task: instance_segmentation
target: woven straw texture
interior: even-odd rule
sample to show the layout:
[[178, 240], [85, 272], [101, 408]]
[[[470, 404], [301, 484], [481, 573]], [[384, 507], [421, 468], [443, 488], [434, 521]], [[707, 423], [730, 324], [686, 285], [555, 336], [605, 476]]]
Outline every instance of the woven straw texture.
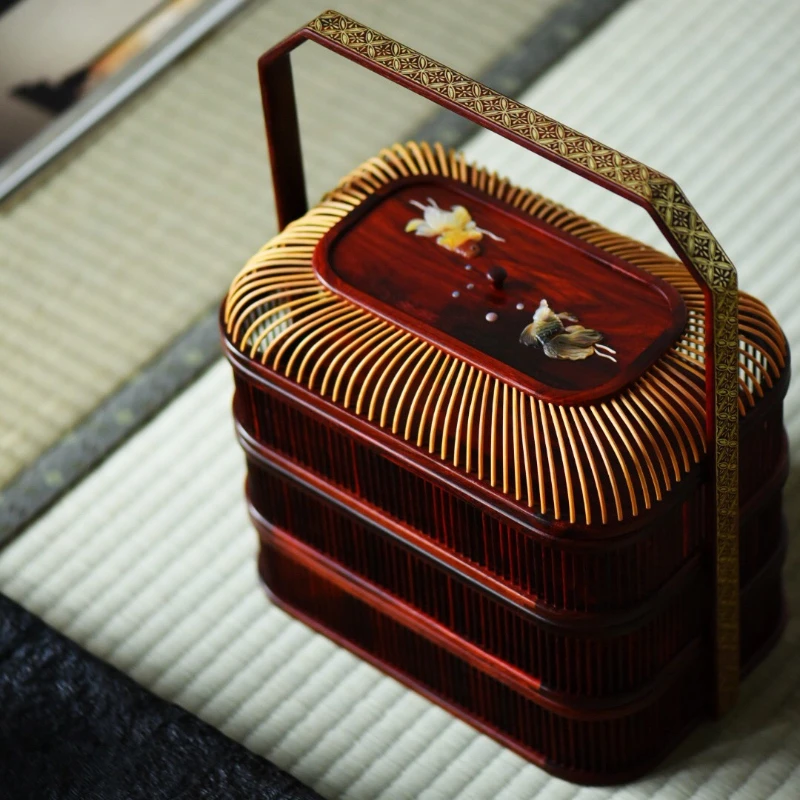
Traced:
[[[319, 4], [286, 0], [256, 3], [169, 71], [85, 139], [30, 188], [10, 199], [0, 219], [0, 350], [3, 354], [3, 379], [0, 383], [0, 487], [51, 445], [220, 298], [241, 262], [272, 233], [275, 225], [254, 61], [267, 47], [320, 12]], [[344, 172], [395, 138], [412, 132], [431, 112], [431, 106], [408, 92], [386, 89], [384, 81], [310, 45], [297, 53], [297, 83], [312, 198], [333, 185]], [[478, 74], [556, 6], [560, 0], [503, 0], [490, 4], [468, 0], [455, 16], [445, 6], [414, 0], [400, 4], [345, 0], [340, 10], [437, 53], [458, 68]]]
[[[220, 363], [0, 555], [0, 588], [44, 619], [165, 697], [178, 702], [331, 798], [619, 798], [795, 798], [800, 773], [800, 553], [792, 540], [785, 574], [791, 618], [781, 644], [744, 684], [739, 706], [720, 724], [706, 723], [651, 777], [619, 789], [582, 789], [554, 779], [272, 607], [262, 593], [255, 574], [255, 536], [247, 522], [242, 494], [243, 460], [232, 437], [229, 366]], [[765, 300], [782, 322], [795, 352], [800, 352], [800, 284], [796, 279], [800, 201], [798, 134], [800, 94], [800, 7], [789, 1], [710, 0], [706, 3], [634, 0], [527, 93], [523, 100], [677, 178], [738, 267], [742, 288]], [[659, 245], [651, 223], [636, 211], [488, 137], [480, 136], [467, 147], [468, 154], [616, 228]], [[800, 396], [794, 388], [787, 398], [787, 419], [795, 461], [800, 453]], [[792, 472], [785, 504], [792, 534], [800, 521], [800, 472]], [[229, 260], [253, 241], [208, 242]], [[428, 48], [422, 24], [408, 41], [442, 56], [438, 43]], [[242, 185], [254, 182], [256, 173], [240, 175]]]

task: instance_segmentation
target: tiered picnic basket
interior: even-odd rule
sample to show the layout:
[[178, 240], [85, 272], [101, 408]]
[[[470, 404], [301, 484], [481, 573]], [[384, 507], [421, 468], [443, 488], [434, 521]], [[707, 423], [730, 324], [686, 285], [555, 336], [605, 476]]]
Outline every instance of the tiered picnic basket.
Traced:
[[[789, 374], [785, 337], [764, 304], [738, 290], [734, 267], [678, 186], [665, 176], [336, 12], [329, 10], [264, 55], [259, 63], [280, 230], [236, 275], [221, 309], [221, 327], [236, 383], [234, 415], [248, 464], [247, 497], [261, 544], [260, 573], [276, 602], [311, 625], [553, 773], [584, 783], [618, 782], [649, 770], [699, 720], [734, 704], [739, 678], [774, 644], [784, 620], [780, 573], [786, 545], [780, 500], [788, 462], [781, 410]], [[314, 41], [647, 208], [681, 260], [614, 233], [437, 145], [411, 142], [387, 148], [352, 171], [312, 209], [307, 209], [288, 53], [306, 40]]]

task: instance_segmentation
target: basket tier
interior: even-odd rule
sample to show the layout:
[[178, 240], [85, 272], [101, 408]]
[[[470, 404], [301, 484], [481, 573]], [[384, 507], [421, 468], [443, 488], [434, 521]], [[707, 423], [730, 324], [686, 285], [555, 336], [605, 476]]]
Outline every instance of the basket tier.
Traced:
[[[579, 530], [565, 530], [549, 521], [479, 493], [482, 485], [459, 481], [456, 475], [444, 480], [433, 471], [442, 464], [423, 453], [405, 454], [377, 425], [346, 417], [331, 403], [321, 403], [310, 392], [276, 374], [267, 378], [259, 371], [237, 369], [235, 409], [241, 443], [253, 459], [270, 450], [349, 496], [351, 505], [362, 504], [397, 522], [454, 569], [470, 573], [497, 591], [510, 593], [515, 602], [541, 610], [588, 613], [640, 609], [690, 560], [699, 556], [707, 543], [705, 493], [702, 464], [682, 482], [681, 487], [652, 513], [636, 519], [612, 539], [598, 539]], [[742, 448], [749, 457], [743, 461], [741, 482], [753, 488], [741, 494], [741, 584], [761, 568], [777, 547], [780, 528], [780, 490], [788, 470], [786, 442], [782, 426], [782, 385], [776, 385], [759, 406], [740, 421]], [[241, 358], [231, 352], [233, 362], [242, 366]]]
[[[583, 712], [545, 702], [501, 662], [491, 662], [398, 602], [278, 529], [265, 527], [259, 564], [260, 572], [274, 600], [292, 614], [550, 772], [576, 782], [595, 785], [624, 782], [645, 773], [663, 758], [693, 726], [711, 711], [713, 699], [710, 646], [697, 639], [669, 665], [655, 691], [621, 707]], [[780, 581], [781, 550], [742, 594], [742, 665], [745, 672], [752, 668], [772, 645], [782, 629], [785, 613]]]
[[[642, 603], [626, 611], [577, 613], [540, 606], [529, 596], [487, 579], [487, 575], [465, 561], [443, 561], [437, 547], [418, 532], [353, 494], [328, 483], [295, 462], [239, 432], [248, 455], [248, 489], [252, 514], [262, 534], [266, 525], [287, 531], [301, 542], [451, 630], [470, 643], [524, 672], [538, 692], [577, 705], [599, 698], [614, 699], [646, 690], [686, 645], [703, 634], [711, 612], [710, 569], [701, 552], [686, 560], [670, 579]], [[742, 516], [742, 550], [752, 556], [743, 586], [772, 558], [780, 546], [781, 489], [786, 467], [781, 463], [759, 497], [760, 505]], [[394, 485], [390, 476], [375, 470], [363, 473], [385, 489]], [[439, 518], [441, 528], [459, 536], [457, 523]], [[676, 539], [692, 539], [687, 529], [677, 529]], [[494, 544], [484, 536], [484, 549]], [[699, 524], [690, 517], [685, 525]]]

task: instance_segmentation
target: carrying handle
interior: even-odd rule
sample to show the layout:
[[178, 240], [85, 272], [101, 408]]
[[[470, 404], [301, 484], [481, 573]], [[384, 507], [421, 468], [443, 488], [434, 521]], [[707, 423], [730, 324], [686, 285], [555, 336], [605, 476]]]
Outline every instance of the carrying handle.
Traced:
[[706, 432], [712, 463], [710, 475], [714, 493], [716, 706], [719, 715], [736, 703], [740, 673], [739, 636], [738, 411], [738, 297], [736, 271], [729, 258], [675, 182], [665, 175], [451, 69], [332, 9], [323, 13], [264, 54], [258, 64], [279, 228], [305, 214], [307, 205], [297, 116], [289, 53], [309, 39], [520, 145], [645, 208], [702, 288], [705, 302], [706, 350]]

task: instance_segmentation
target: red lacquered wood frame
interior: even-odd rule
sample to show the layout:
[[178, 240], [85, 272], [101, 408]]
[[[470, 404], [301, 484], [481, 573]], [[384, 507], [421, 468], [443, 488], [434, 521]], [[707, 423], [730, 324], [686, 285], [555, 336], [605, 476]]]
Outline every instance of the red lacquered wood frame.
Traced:
[[280, 228], [302, 215], [307, 209], [297, 117], [289, 54], [304, 41], [313, 41], [542, 156], [639, 205], [648, 212], [702, 288], [705, 299], [707, 341], [711, 344], [706, 351], [706, 435], [709, 451], [715, 558], [715, 645], [716, 709], [721, 714], [735, 703], [739, 683], [738, 642], [739, 597], [738, 508], [738, 439], [737, 374], [738, 370], [737, 283], [735, 267], [695, 209], [674, 181], [649, 167], [497, 92], [335, 11], [326, 11], [263, 55], [259, 61], [260, 82]]
[[460, 637], [466, 647], [474, 647], [522, 673], [542, 704], [553, 700], [573, 709], [621, 704], [657, 692], [664, 671], [684, 647], [705, 633], [710, 610], [710, 590], [705, 564], [696, 555], [647, 603], [624, 612], [586, 614], [554, 613], [542, 608], [524, 608], [502, 594], [494, 593], [485, 583], [439, 563], [438, 559], [410, 545], [409, 531], [370, 508], [353, 509], [350, 498], [339, 500], [303, 479], [307, 477], [272, 454], [249, 464], [249, 497], [258, 530], [277, 528], [287, 532], [299, 546], [306, 546], [404, 602], [406, 606], [433, 619]]

